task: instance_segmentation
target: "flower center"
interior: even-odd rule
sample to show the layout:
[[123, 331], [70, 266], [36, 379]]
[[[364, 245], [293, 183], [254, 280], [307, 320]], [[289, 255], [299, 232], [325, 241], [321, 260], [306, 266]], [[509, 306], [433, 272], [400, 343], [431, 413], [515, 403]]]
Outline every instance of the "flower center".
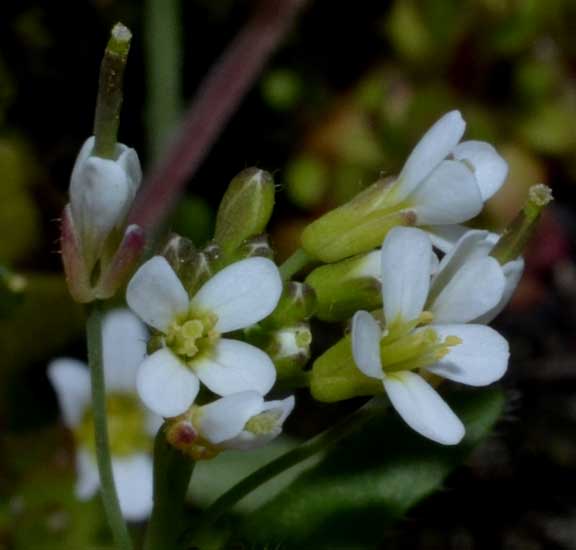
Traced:
[[395, 322], [390, 330], [383, 337], [380, 342], [380, 351], [383, 369], [387, 373], [419, 369], [433, 364], [437, 362], [449, 353], [451, 347], [459, 345], [463, 342], [459, 337], [452, 335], [447, 336], [442, 340], [432, 327], [415, 329], [417, 325], [430, 322], [433, 318], [429, 312], [423, 312], [419, 319], [405, 323]]
[[214, 329], [217, 319], [215, 315], [210, 313], [200, 314], [191, 312], [183, 319], [176, 319], [170, 326], [166, 332], [165, 343], [169, 347], [178, 355], [186, 359], [191, 359], [214, 344], [220, 335]]
[[[109, 393], [106, 398], [106, 410], [107, 414], [110, 449], [113, 456], [125, 456], [144, 451], [150, 450], [152, 441], [151, 437], [147, 430], [146, 421], [146, 414], [136, 396], [123, 393]], [[81, 423], [75, 431], [75, 437], [79, 443], [95, 453], [95, 446], [93, 434], [93, 410], [89, 407], [84, 413]]]
[[277, 409], [272, 409], [251, 417], [245, 425], [244, 429], [256, 435], [263, 435], [268, 434], [275, 429], [283, 412]]

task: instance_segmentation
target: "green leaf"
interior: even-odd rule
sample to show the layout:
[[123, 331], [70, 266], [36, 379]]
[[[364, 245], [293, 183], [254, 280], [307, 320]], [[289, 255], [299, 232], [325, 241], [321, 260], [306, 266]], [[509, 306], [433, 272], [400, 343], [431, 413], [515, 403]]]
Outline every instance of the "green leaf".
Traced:
[[501, 412], [504, 401], [502, 393], [496, 388], [481, 391], [464, 392], [451, 396], [450, 404], [466, 425], [467, 431], [464, 441], [456, 447], [445, 447], [431, 442], [410, 431], [395, 414], [376, 417], [360, 432], [345, 439], [327, 454], [321, 462], [299, 476], [292, 485], [272, 499], [240, 524], [240, 534], [254, 544], [274, 544], [284, 548], [372, 548], [382, 539], [385, 529], [401, 517], [418, 502], [441, 487], [446, 477], [490, 431]]

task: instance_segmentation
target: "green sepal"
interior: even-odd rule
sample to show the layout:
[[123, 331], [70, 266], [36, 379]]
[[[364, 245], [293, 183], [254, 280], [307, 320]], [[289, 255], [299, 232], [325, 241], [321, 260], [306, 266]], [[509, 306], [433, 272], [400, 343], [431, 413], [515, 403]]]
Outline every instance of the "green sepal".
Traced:
[[347, 203], [329, 212], [305, 228], [302, 237], [302, 247], [311, 256], [326, 263], [334, 262], [351, 256], [369, 251], [380, 245], [388, 231], [397, 225], [413, 225], [416, 221], [414, 212], [405, 209], [407, 205], [391, 201], [389, 194], [391, 182], [387, 179], [377, 181]]
[[373, 310], [378, 308], [382, 305], [381, 286], [378, 277], [380, 270], [380, 251], [375, 251], [368, 254], [356, 256], [340, 262], [319, 267], [310, 273], [306, 279], [306, 283], [314, 289], [317, 297], [316, 317], [322, 320], [330, 322], [349, 319], [357, 310]]
[[384, 389], [381, 381], [365, 376], [357, 367], [352, 356], [351, 337], [348, 335], [330, 348], [315, 361], [312, 368], [310, 382], [310, 390], [313, 397], [317, 400], [323, 402], [335, 402], [359, 396], [377, 395], [383, 393]]
[[283, 292], [276, 308], [272, 314], [261, 323], [264, 328], [271, 329], [276, 329], [284, 327], [296, 325], [301, 322], [307, 320], [315, 313], [317, 303], [316, 294], [311, 286], [305, 283], [293, 281], [288, 281], [284, 286]]
[[232, 180], [221, 201], [217, 215], [214, 240], [221, 246], [224, 253], [228, 254], [240, 246], [245, 240], [260, 234], [264, 231], [273, 211], [275, 190], [272, 176], [268, 172], [255, 168], [248, 168], [240, 173]]

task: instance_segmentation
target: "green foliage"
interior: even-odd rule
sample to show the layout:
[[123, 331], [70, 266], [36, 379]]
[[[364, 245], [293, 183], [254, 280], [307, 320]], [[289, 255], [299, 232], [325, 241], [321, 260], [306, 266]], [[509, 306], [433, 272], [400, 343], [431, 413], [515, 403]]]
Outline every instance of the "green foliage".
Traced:
[[240, 525], [241, 533], [254, 544], [277, 544], [284, 548], [374, 548], [382, 538], [385, 529], [404, 516], [409, 509], [442, 486], [447, 476], [490, 431], [502, 411], [504, 401], [502, 393], [496, 388], [453, 395], [450, 404], [466, 425], [467, 432], [464, 441], [456, 447], [444, 447], [430, 442], [412, 432], [394, 415], [376, 417], [360, 432], [347, 437], [318, 464], [299, 476], [294, 483], [244, 520]]

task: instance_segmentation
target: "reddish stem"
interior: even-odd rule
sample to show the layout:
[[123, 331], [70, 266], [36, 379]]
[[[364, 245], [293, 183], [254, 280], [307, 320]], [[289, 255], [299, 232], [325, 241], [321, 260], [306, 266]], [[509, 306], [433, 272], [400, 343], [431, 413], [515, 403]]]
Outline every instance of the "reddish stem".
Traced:
[[137, 197], [129, 216], [129, 224], [137, 224], [148, 230], [153, 230], [168, 213], [187, 182], [193, 175], [210, 148], [259, 74], [263, 66], [289, 28], [294, 17], [306, 0], [264, 0], [259, 3], [259, 8], [210, 71], [198, 91], [170, 147], [147, 178], [147, 183]]

